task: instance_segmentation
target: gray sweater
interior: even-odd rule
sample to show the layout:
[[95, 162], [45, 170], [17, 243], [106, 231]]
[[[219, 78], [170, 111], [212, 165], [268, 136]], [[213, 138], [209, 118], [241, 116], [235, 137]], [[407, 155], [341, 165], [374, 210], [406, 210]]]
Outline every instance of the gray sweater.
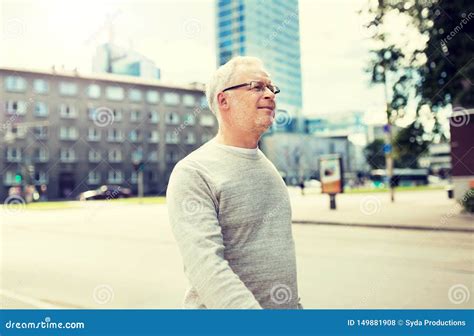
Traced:
[[287, 189], [282, 179], [274, 166], [260, 150], [253, 153], [242, 153], [226, 148], [212, 140], [187, 156], [176, 165], [171, 175], [167, 192], [167, 201], [172, 229], [183, 258], [184, 271], [191, 285], [185, 295], [184, 308], [224, 308], [229, 309], [244, 308], [257, 309], [261, 308], [288, 309], [302, 308], [299, 304], [294, 243], [291, 228], [291, 207]]

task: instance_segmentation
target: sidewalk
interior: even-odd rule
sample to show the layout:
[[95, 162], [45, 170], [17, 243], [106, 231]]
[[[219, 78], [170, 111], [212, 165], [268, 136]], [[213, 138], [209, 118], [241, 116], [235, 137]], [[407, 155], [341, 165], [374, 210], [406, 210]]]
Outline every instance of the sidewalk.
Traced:
[[314, 193], [302, 196], [299, 188], [289, 188], [292, 205], [294, 223], [305, 224], [348, 225], [387, 228], [392, 228], [422, 230], [433, 230], [467, 232], [474, 232], [474, 215], [466, 214], [461, 214], [461, 206], [453, 199], [448, 199], [445, 190], [423, 191], [401, 191], [395, 193], [395, 202], [391, 204], [388, 193], [340, 194], [336, 196], [337, 210], [329, 210], [329, 196]]

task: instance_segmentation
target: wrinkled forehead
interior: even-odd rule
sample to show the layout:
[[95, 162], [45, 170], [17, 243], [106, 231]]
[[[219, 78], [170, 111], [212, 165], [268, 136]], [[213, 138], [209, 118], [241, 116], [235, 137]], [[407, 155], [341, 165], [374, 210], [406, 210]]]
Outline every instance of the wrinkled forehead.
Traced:
[[243, 65], [237, 68], [234, 79], [235, 84], [247, 82], [254, 80], [260, 80], [266, 82], [271, 82], [270, 74], [266, 70], [261, 64], [255, 63], [256, 64]]

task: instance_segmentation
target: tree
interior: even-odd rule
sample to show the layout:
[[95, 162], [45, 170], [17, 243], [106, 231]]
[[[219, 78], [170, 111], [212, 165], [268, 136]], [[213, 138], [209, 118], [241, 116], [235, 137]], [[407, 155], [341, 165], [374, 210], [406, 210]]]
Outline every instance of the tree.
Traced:
[[423, 153], [425, 153], [430, 142], [426, 140], [423, 128], [419, 122], [415, 121], [407, 127], [400, 130], [397, 134], [395, 138], [394, 146], [395, 166], [399, 168], [419, 168], [418, 160]]
[[[373, 83], [385, 83], [390, 86], [392, 93], [387, 111], [389, 120], [395, 121], [397, 117], [403, 116], [405, 107], [410, 100], [416, 101], [417, 108], [416, 120], [422, 122], [421, 109], [428, 110], [435, 123], [430, 133], [440, 138], [443, 132], [437, 112], [446, 107], [470, 109], [474, 107], [473, 83], [474, 69], [474, 2], [470, 0], [445, 1], [441, 0], [368, 0], [366, 10], [372, 17], [367, 27], [376, 31], [372, 39], [377, 46], [372, 52], [374, 57], [369, 65]], [[405, 41], [397, 45], [388, 43], [384, 25], [388, 16], [395, 14], [409, 18], [410, 25], [419, 35], [423, 41], [412, 53], [404, 53], [411, 37], [406, 37]], [[387, 83], [386, 72], [391, 71], [394, 79], [391, 83]]]
[[383, 148], [384, 146], [384, 141], [380, 139], [376, 139], [367, 145], [364, 150], [364, 155], [368, 163], [372, 169], [385, 169], [385, 157]]

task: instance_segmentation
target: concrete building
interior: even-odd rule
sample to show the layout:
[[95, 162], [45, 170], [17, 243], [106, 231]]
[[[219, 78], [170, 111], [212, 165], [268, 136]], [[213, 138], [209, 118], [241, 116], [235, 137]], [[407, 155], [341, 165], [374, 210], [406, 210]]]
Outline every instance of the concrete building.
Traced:
[[468, 191], [474, 189], [474, 148], [473, 144], [474, 124], [474, 109], [462, 109], [454, 112], [450, 119], [451, 148], [452, 179], [454, 190], [454, 196], [458, 201], [462, 200]]
[[132, 158], [142, 157], [145, 164], [143, 169], [144, 175], [145, 195], [162, 194], [166, 189], [169, 176], [176, 162], [214, 136], [217, 131], [217, 123], [214, 116], [207, 106], [202, 85], [171, 86], [156, 80], [106, 74], [84, 75], [76, 72], [56, 71], [37, 71], [8, 68], [0, 68], [0, 99], [1, 103], [0, 118], [0, 200], [5, 200], [11, 187], [28, 184], [35, 185], [38, 189], [43, 186], [43, 197], [50, 199], [74, 199], [80, 192], [106, 184], [116, 184], [131, 188], [136, 195], [137, 189], [137, 174], [132, 163]]

